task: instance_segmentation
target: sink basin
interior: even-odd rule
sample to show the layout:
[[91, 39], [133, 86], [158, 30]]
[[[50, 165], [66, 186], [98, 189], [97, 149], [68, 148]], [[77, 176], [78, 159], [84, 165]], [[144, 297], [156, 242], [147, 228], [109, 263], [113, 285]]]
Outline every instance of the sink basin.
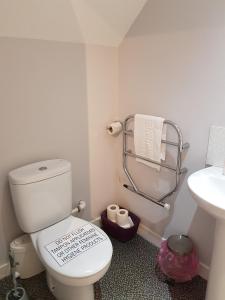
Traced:
[[191, 192], [198, 205], [215, 217], [225, 219], [225, 177], [223, 174], [223, 169], [219, 167], [209, 167], [196, 172], [188, 178], [188, 185]]
[[[188, 185], [193, 197], [199, 206], [203, 209], [208, 213], [216, 218], [216, 225], [214, 237], [214, 243], [213, 252], [210, 269], [207, 288], [206, 296], [206, 300], [225, 300], [225, 175], [223, 175], [223, 169], [218, 167], [209, 167], [196, 172], [188, 177]], [[207, 236], [207, 227], [205, 233]]]

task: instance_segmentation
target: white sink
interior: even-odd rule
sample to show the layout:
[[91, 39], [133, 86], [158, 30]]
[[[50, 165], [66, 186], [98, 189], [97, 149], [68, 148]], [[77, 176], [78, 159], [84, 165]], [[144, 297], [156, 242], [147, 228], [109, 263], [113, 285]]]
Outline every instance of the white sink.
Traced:
[[[206, 296], [206, 300], [225, 300], [225, 177], [223, 174], [223, 169], [218, 167], [209, 167], [196, 172], [188, 177], [188, 185], [193, 197], [199, 206], [210, 214], [216, 218], [216, 226], [214, 240], [214, 245], [212, 258]], [[207, 236], [207, 227], [205, 233]]]
[[209, 167], [196, 172], [190, 176], [189, 175], [188, 182], [188, 186], [192, 193], [194, 198], [200, 207], [201, 207], [205, 210], [210, 214], [216, 217], [225, 219], [225, 177], [223, 174], [223, 169], [218, 167]]

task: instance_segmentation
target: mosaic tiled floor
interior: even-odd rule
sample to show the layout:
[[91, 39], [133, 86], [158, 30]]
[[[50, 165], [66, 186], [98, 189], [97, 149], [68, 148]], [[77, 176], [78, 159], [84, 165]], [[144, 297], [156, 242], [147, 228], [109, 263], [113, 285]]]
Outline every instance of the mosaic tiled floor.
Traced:
[[[95, 286], [95, 299], [98, 300], [205, 300], [206, 281], [197, 276], [192, 282], [183, 284], [177, 284], [173, 285], [162, 281], [159, 275], [155, 270], [155, 257], [158, 249], [137, 235], [134, 239], [126, 243], [122, 243], [112, 239], [114, 251], [111, 267], [105, 276]], [[43, 273], [26, 280], [21, 280], [21, 283], [25, 288], [30, 297], [30, 300], [53, 300], [55, 299], [48, 290], [45, 279], [45, 274]], [[5, 295], [11, 284], [10, 277], [0, 281], [0, 300], [5, 300]]]
[[102, 294], [102, 300], [205, 300], [206, 281], [200, 277], [196, 277], [192, 282], [183, 284], [176, 284], [174, 285], [163, 282], [161, 274], [156, 272], [155, 263], [155, 259], [158, 249], [154, 246], [137, 235], [134, 239], [126, 243], [122, 243], [115, 240], [112, 240], [114, 248], [114, 253], [111, 266], [108, 272], [100, 282], [100, 286]]

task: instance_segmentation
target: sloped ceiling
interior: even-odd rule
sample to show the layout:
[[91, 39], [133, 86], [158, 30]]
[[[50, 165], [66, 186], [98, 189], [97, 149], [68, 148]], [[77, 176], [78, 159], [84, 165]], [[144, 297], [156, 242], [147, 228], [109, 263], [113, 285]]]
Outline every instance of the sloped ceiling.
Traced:
[[9, 37], [26, 38], [74, 42], [112, 46], [118, 46], [124, 38], [130, 27], [148, 0], [0, 0], [0, 36]]

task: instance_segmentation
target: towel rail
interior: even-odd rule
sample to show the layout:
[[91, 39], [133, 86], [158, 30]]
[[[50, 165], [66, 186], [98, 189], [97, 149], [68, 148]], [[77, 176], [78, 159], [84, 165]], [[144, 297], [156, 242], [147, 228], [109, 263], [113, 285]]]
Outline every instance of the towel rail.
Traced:
[[[180, 175], [187, 172], [187, 168], [181, 168], [182, 161], [181, 158], [181, 153], [190, 147], [189, 143], [183, 143], [183, 139], [181, 131], [177, 124], [171, 121], [167, 120], [164, 121], [164, 124], [167, 124], [173, 128], [174, 128], [177, 135], [177, 142], [170, 141], [166, 140], [162, 140], [161, 142], [172, 146], [177, 147], [177, 153], [176, 162], [175, 166], [171, 166], [163, 162], [157, 162], [144, 157], [138, 155], [127, 149], [127, 136], [133, 136], [133, 130], [128, 129], [128, 122], [134, 119], [134, 115], [130, 115], [125, 118], [123, 125], [123, 167], [125, 174], [126, 174], [131, 185], [124, 184], [123, 186], [129, 190], [139, 195], [164, 208], [169, 209], [170, 205], [164, 202], [165, 199], [176, 191], [180, 180]], [[157, 165], [167, 169], [174, 173], [175, 173], [175, 184], [169, 192], [157, 199], [156, 198], [141, 191], [139, 189], [135, 183], [128, 169], [127, 164], [127, 158], [128, 156], [133, 158], [137, 158]]]

